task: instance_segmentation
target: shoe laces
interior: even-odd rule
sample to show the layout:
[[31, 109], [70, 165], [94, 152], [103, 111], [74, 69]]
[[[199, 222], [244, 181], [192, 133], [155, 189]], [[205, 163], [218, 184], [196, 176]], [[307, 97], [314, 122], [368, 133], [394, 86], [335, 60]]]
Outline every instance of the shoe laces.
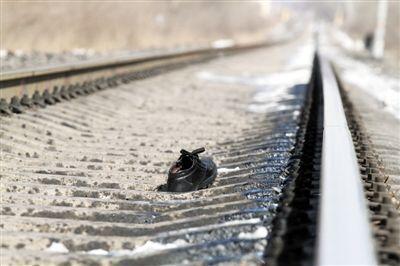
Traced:
[[194, 156], [198, 157], [198, 154], [204, 152], [205, 150], [205, 148], [203, 147], [196, 149], [191, 152], [188, 151], [184, 149], [181, 149], [180, 154], [181, 152], [181, 156]]
[[184, 149], [181, 149], [180, 154], [181, 152], [181, 155], [178, 160], [177, 163], [178, 165], [183, 166], [184, 166], [184, 161], [186, 158], [190, 158], [193, 161], [199, 161], [199, 157], [198, 154], [204, 152], [205, 150], [205, 148], [203, 147], [196, 149], [191, 152], [188, 151]]

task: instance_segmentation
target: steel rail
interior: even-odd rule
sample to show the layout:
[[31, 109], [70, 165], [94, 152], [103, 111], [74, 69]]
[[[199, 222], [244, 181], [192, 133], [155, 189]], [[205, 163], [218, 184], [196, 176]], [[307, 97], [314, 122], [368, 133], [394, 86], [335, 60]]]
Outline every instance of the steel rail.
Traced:
[[168, 51], [159, 51], [145, 52], [127, 56], [119, 56], [103, 59], [96, 59], [84, 61], [77, 63], [71, 63], [48, 66], [41, 66], [18, 70], [14, 70], [2, 72], [0, 76], [0, 82], [21, 79], [26, 79], [26, 78], [52, 75], [62, 73], [81, 71], [91, 71], [102, 68], [108, 67], [121, 66], [129, 64], [133, 64], [150, 61], [188, 55], [208, 52], [213, 51], [211, 48], [204, 48], [192, 49], [176, 49]]
[[121, 56], [105, 59], [90, 60], [77, 63], [72, 63], [41, 67], [37, 67], [20, 70], [5, 71], [0, 74], [0, 90], [7, 86], [7, 83], [14, 82], [20, 82], [27, 79], [38, 78], [52, 78], [52, 77], [60, 74], [68, 76], [83, 72], [88, 72], [105, 69], [106, 68], [119, 67], [153, 61], [186, 56], [205, 54], [209, 53], [230, 52], [255, 48], [264, 46], [271, 43], [262, 42], [264, 43], [259, 43], [244, 45], [238, 45], [220, 48], [208, 47], [187, 48], [187, 49], [178, 48], [168, 51], [159, 51], [145, 52], [129, 56]]
[[324, 56], [319, 56], [320, 72], [323, 88], [324, 120], [323, 143], [321, 173], [321, 198], [318, 231], [318, 242], [317, 265], [378, 265], [367, 211], [367, 205], [363, 190], [363, 186], [356, 155], [350, 131], [347, 123], [338, 85], [330, 62]]

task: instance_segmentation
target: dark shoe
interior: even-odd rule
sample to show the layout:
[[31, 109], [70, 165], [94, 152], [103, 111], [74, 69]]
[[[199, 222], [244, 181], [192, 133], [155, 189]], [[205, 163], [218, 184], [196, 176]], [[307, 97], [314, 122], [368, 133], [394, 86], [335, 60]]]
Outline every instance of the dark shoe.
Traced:
[[215, 164], [211, 158], [205, 157], [200, 159], [198, 155], [206, 150], [204, 148], [200, 148], [190, 152], [183, 150], [180, 151], [181, 155], [177, 161], [173, 165], [170, 169], [168, 175], [167, 187], [167, 191], [174, 192], [183, 192], [194, 191], [200, 189], [205, 188], [212, 184], [215, 179], [217, 175], [217, 168]]

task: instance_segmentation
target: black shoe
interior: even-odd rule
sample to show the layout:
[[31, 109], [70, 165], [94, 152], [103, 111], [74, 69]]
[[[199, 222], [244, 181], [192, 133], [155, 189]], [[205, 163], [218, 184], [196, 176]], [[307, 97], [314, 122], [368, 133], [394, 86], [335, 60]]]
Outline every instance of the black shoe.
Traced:
[[204, 148], [200, 148], [190, 152], [183, 150], [180, 151], [181, 155], [177, 161], [173, 164], [169, 171], [168, 176], [167, 187], [167, 191], [172, 192], [183, 192], [194, 191], [200, 189], [205, 188], [212, 184], [215, 179], [217, 175], [217, 168], [215, 164], [211, 158], [205, 157], [200, 159], [198, 155], [206, 150]]

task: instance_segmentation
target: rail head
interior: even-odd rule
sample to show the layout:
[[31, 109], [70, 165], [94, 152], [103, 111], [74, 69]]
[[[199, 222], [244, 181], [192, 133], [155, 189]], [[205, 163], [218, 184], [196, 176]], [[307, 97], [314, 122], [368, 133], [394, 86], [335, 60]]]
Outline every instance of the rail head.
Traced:
[[320, 211], [318, 231], [318, 244], [317, 265], [377, 265], [377, 261], [373, 243], [372, 235], [363, 187], [355, 150], [350, 131], [348, 127], [338, 85], [331, 65], [326, 57], [317, 55], [319, 60], [320, 72], [322, 82], [324, 109], [324, 123], [321, 177], [321, 192]]

